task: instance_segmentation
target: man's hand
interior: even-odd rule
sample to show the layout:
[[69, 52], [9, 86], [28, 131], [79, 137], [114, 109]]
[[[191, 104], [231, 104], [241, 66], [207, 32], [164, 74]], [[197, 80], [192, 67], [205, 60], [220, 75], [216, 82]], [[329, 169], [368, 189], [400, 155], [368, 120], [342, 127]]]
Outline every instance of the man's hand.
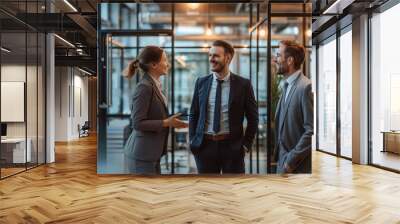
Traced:
[[292, 173], [292, 171], [293, 171], [287, 163], [285, 163], [284, 166], [286, 172], [284, 173]]

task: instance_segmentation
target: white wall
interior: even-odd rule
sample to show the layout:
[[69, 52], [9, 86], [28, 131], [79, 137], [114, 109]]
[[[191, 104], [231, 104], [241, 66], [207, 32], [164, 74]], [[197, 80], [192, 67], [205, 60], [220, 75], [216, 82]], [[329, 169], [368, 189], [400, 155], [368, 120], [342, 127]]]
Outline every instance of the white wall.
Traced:
[[[19, 122], [6, 122], [7, 126], [7, 138], [25, 138], [27, 135], [29, 147], [31, 149], [32, 161], [33, 162], [45, 163], [44, 159], [45, 141], [44, 137], [45, 133], [44, 127], [45, 123], [44, 108], [44, 81], [43, 79], [44, 75], [42, 67], [22, 64], [12, 63], [14, 64], [3, 64], [1, 67], [1, 82], [24, 82], [26, 87], [26, 100], [20, 112], [24, 114], [26, 113], [26, 120]], [[3, 113], [13, 113], [11, 107], [2, 107], [1, 109]], [[20, 90], [20, 94], [24, 94], [24, 90]], [[39, 161], [35, 161], [38, 157]], [[8, 96], [2, 96], [3, 98]]]
[[78, 125], [83, 125], [85, 121], [88, 121], [88, 78], [77, 69], [69, 67], [56, 67], [55, 98], [55, 141], [68, 141], [79, 138]]
[[[22, 82], [26, 83], [26, 70], [28, 73], [28, 83], [29, 87], [35, 86], [32, 88], [27, 88], [27, 107], [30, 107], [27, 112], [28, 128], [28, 137], [30, 137], [29, 134], [34, 131], [30, 130], [36, 130], [36, 123], [37, 117], [36, 113], [32, 113], [32, 111], [36, 111], [37, 102], [36, 95], [36, 80], [33, 80], [31, 76], [32, 74], [36, 74], [36, 66], [28, 66], [15, 64], [1, 65], [1, 81], [8, 82]], [[7, 122], [7, 137], [25, 137], [25, 131], [26, 121], [24, 122]], [[9, 108], [1, 108], [1, 110], [6, 110]]]

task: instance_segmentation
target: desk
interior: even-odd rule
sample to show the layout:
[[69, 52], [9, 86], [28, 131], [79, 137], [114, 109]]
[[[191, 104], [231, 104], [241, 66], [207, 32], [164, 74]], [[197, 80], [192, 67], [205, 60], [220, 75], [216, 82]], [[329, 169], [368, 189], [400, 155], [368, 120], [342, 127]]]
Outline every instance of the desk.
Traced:
[[390, 152], [398, 154], [400, 154], [400, 131], [384, 131], [386, 132], [381, 132], [383, 135], [383, 148], [382, 152]]
[[[1, 154], [2, 158], [0, 159], [4, 159], [6, 163], [22, 163], [31, 162], [31, 146], [32, 142], [30, 138], [28, 138], [25, 142], [25, 138], [7, 138], [5, 139], [1, 139]], [[26, 142], [28, 143], [25, 152], [25, 146]], [[27, 157], [27, 162], [26, 160]]]

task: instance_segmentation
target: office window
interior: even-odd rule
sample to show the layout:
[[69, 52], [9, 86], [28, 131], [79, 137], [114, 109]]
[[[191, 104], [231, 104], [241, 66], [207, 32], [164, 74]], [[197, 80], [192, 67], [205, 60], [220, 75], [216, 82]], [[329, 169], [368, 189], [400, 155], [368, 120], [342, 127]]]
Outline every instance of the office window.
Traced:
[[398, 27], [398, 21], [400, 21], [400, 3], [384, 12], [373, 16], [371, 20], [372, 37], [371, 62], [372, 67], [371, 82], [372, 93], [371, 97], [372, 147], [372, 163], [378, 165], [393, 169], [400, 170], [400, 158], [399, 154], [400, 144], [400, 102], [399, 98], [400, 92], [400, 70], [398, 56], [400, 49], [400, 45], [398, 44], [399, 32], [393, 27]]
[[352, 33], [350, 29], [349, 31], [340, 36], [340, 117], [341, 125], [340, 123], [341, 131], [341, 155], [350, 158], [352, 157]]
[[172, 27], [172, 4], [168, 3], [162, 4], [164, 3], [148, 3], [146, 4], [140, 4], [139, 10], [139, 29], [142, 30], [148, 30], [167, 29], [171, 29]]
[[332, 153], [336, 153], [336, 73], [336, 41], [335, 37], [332, 37], [333, 40], [328, 41], [327, 43], [320, 45], [318, 51], [319, 61], [318, 75], [319, 73], [318, 82], [318, 149], [328, 152]]

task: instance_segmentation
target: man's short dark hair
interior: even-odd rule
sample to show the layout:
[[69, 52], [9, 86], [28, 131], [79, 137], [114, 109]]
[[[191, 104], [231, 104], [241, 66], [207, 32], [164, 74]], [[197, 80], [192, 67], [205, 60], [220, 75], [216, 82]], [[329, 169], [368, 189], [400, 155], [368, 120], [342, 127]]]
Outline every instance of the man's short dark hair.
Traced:
[[216, 46], [221, 47], [224, 49], [225, 54], [229, 54], [233, 59], [234, 54], [234, 50], [233, 46], [229, 43], [225, 41], [221, 40], [217, 40], [212, 43], [212, 46]]
[[303, 46], [299, 44], [294, 41], [290, 40], [283, 40], [279, 43], [285, 46], [285, 51], [284, 53], [286, 58], [290, 56], [294, 58], [294, 65], [295, 69], [300, 69], [302, 64], [303, 64], [305, 57], [305, 50]]

